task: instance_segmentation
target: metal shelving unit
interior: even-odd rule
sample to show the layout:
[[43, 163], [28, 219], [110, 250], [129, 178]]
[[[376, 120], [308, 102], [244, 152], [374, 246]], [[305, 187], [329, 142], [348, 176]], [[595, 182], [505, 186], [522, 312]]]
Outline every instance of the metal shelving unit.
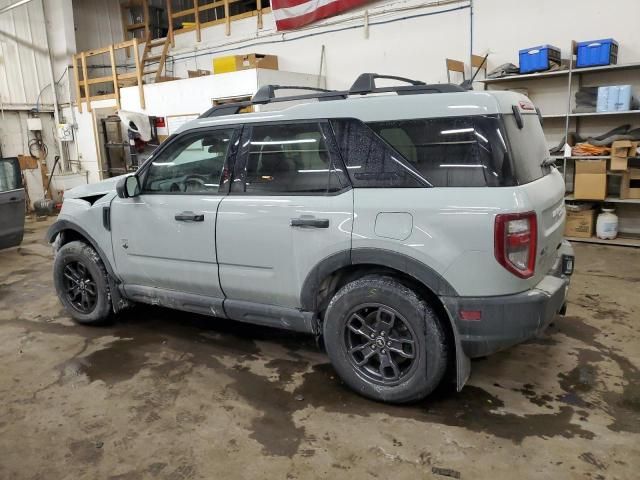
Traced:
[[[640, 204], [640, 199], [621, 199], [617, 197], [606, 197], [605, 200], [601, 200], [598, 202], [610, 203], [615, 203], [636, 204]], [[595, 202], [599, 200], [577, 200], [570, 194], [565, 196], [565, 199], [571, 201]]]
[[[572, 42], [571, 50], [572, 54], [567, 68], [560, 70], [502, 77], [482, 80], [485, 85], [485, 89], [491, 86], [503, 86], [512, 82], [539, 81], [549, 79], [566, 79], [565, 113], [558, 113], [542, 114], [543, 118], [556, 126], [559, 119], [565, 121], [564, 138], [568, 138], [570, 127], [573, 123], [572, 131], [579, 132], [580, 122], [599, 118], [604, 120], [611, 119], [633, 119], [640, 116], [640, 110], [635, 110], [616, 112], [593, 112], [575, 113], [571, 112], [572, 96], [575, 91], [574, 82], [577, 78], [577, 88], [582, 87], [582, 75], [589, 74], [608, 73], [625, 71], [640, 70], [640, 62], [624, 64], [581, 68], [575, 68], [576, 43]], [[604, 244], [640, 247], [640, 234], [638, 238], [620, 237], [614, 240], [602, 240], [595, 238], [581, 238], [573, 237], [568, 239], [573, 241]], [[573, 195], [569, 194], [564, 198], [568, 201], [581, 201], [595, 203], [613, 203], [635, 208], [640, 204], [640, 199], [622, 199], [608, 196], [604, 201], [592, 200], [575, 200]], [[562, 171], [566, 179], [568, 162], [578, 160], [601, 159], [610, 159], [610, 156], [551, 156], [558, 161], [562, 160]], [[612, 177], [621, 176], [621, 172], [607, 171], [607, 175]], [[638, 222], [640, 226], [640, 209], [638, 209]], [[633, 213], [634, 220], [637, 214]]]
[[619, 237], [613, 240], [608, 240], [600, 239], [596, 237], [585, 238], [579, 237], [564, 237], [568, 240], [574, 242], [579, 242], [597, 244], [610, 245], [617, 246], [640, 247], [640, 237]]
[[561, 70], [518, 75], [514, 75], [497, 78], [490, 78], [478, 81], [487, 84], [494, 84], [515, 81], [537, 79], [562, 76], [569, 75], [570, 72], [574, 75], [579, 75], [591, 73], [606, 72], [620, 71], [636, 69], [640, 69], [640, 62], [634, 63], [620, 64], [604, 66], [576, 68], [571, 70], [568, 68]]

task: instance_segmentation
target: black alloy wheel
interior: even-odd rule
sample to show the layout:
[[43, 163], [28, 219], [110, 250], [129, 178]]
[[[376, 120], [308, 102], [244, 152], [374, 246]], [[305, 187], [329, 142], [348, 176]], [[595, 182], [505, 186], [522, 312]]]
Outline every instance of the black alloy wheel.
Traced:
[[66, 264], [63, 271], [64, 279], [63, 278], [64, 289], [68, 302], [79, 312], [83, 314], [89, 314], [95, 309], [97, 302], [97, 289], [95, 281], [91, 274], [85, 265], [78, 261], [73, 261]]
[[416, 350], [417, 341], [415, 333], [407, 320], [398, 312], [388, 306], [378, 303], [369, 303], [358, 306], [351, 311], [345, 324], [344, 339], [349, 358], [355, 368], [370, 380], [383, 385], [391, 386], [400, 382], [415, 368], [417, 355]]

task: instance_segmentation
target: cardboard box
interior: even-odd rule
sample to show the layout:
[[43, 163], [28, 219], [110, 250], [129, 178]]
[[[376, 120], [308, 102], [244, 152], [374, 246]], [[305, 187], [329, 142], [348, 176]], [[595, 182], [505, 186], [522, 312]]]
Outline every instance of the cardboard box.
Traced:
[[620, 195], [620, 199], [640, 199], [640, 169], [631, 168], [627, 171], [623, 173], [621, 182]]
[[278, 57], [273, 55], [267, 55], [257, 54], [252, 54], [227, 56], [215, 58], [213, 60], [213, 70], [214, 74], [226, 73], [235, 71], [258, 68], [267, 69], [278, 70]]
[[574, 198], [582, 200], [603, 200], [606, 198], [607, 184], [607, 160], [576, 160], [575, 167]]
[[211, 72], [207, 70], [199, 69], [197, 70], [188, 70], [188, 78], [195, 78], [203, 76], [207, 76], [211, 74]]
[[566, 214], [565, 235], [571, 237], [589, 238], [593, 236], [596, 210], [590, 209], [589, 210], [573, 211], [567, 210]]
[[636, 152], [640, 142], [634, 142], [627, 140], [622, 140], [620, 141], [614, 141], [611, 148], [611, 170], [617, 170], [624, 171], [628, 169], [628, 157], [634, 157], [638, 154]]
[[38, 159], [29, 155], [18, 155], [19, 164], [21, 170], [34, 169], [38, 168]]

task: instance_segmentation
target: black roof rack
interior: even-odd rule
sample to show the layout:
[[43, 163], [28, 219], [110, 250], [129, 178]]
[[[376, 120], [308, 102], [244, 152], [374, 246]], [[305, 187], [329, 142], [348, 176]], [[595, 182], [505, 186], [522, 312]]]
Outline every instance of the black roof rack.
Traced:
[[[214, 106], [199, 117], [203, 118], [236, 114], [247, 106], [311, 99], [316, 99], [320, 101], [327, 101], [345, 99], [350, 95], [364, 95], [376, 93], [385, 93], [394, 92], [401, 95], [462, 92], [467, 91], [458, 85], [450, 84], [427, 84], [423, 82], [402, 77], [369, 73], [363, 73], [358, 77], [349, 90], [344, 91], [330, 90], [312, 87], [298, 86], [265, 85], [258, 90], [251, 100]], [[276, 90], [299, 90], [315, 92], [310, 94], [280, 97], [275, 96]], [[409, 84], [402, 86], [376, 87], [376, 79], [385, 79], [399, 81]]]
[[[254, 95], [251, 100], [253, 104], [266, 104], [274, 102], [283, 101], [282, 99], [292, 98], [301, 99], [309, 98], [328, 99], [344, 99], [348, 95], [344, 92], [313, 87], [299, 86], [264, 85]], [[318, 92], [315, 94], [301, 95], [294, 97], [276, 97], [274, 92], [278, 90], [300, 90]]]

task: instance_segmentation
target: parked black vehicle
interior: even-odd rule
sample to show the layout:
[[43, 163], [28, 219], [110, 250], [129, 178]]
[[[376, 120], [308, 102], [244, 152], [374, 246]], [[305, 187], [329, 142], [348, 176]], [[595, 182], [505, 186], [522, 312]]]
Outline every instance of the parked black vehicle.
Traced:
[[22, 242], [24, 232], [25, 212], [25, 191], [22, 184], [22, 180], [19, 163], [17, 158], [2, 158], [0, 161], [0, 249], [7, 248], [18, 245]]

